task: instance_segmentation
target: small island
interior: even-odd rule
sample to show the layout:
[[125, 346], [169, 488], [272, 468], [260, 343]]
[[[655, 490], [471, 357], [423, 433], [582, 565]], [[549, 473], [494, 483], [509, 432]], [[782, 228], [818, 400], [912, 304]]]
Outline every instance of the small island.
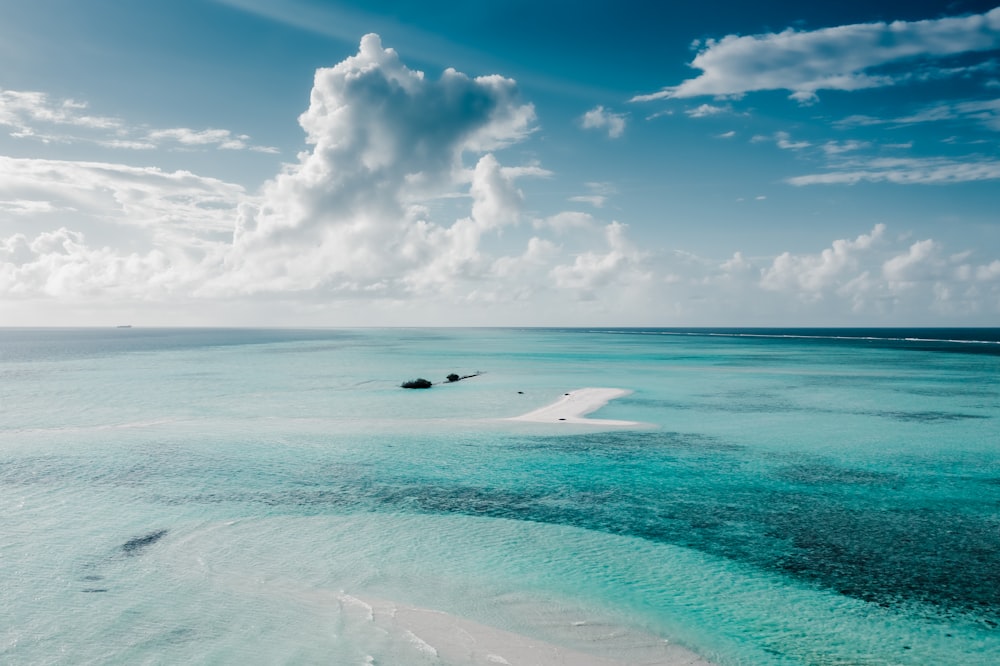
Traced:
[[[434, 384], [429, 380], [421, 378], [405, 381], [400, 386], [405, 389], [426, 389], [431, 388]], [[445, 383], [453, 383], [480, 375], [482, 371], [476, 371], [475, 373], [461, 376], [456, 373], [451, 373], [445, 377]]]
[[475, 373], [467, 375], [460, 376], [455, 373], [450, 374], [446, 377], [447, 383], [453, 383], [462, 380], [475, 377], [483, 373], [481, 371], [476, 371]]

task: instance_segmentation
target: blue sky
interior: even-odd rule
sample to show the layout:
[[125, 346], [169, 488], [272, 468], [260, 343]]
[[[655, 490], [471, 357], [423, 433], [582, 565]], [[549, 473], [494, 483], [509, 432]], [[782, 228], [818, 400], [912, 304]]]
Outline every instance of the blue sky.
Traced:
[[0, 325], [663, 325], [1000, 325], [1000, 9], [995, 2], [719, 2], [333, 2], [322, 0], [34, 0], [0, 7]]

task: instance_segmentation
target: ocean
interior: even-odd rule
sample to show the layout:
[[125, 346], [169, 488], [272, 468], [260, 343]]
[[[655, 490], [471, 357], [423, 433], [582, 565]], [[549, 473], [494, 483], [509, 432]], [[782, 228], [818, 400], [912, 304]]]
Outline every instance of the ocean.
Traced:
[[[692, 652], [718, 665], [998, 664], [1000, 648], [1000, 329], [349, 329], [339, 330], [137, 329], [0, 329], [0, 662], [7, 664], [493, 664], [618, 663], [686, 663]], [[641, 424], [637, 426], [508, 421], [585, 386], [630, 390], [590, 416]], [[436, 383], [429, 390], [405, 390], [399, 384], [420, 377]], [[447, 374], [476, 376], [446, 384]]]

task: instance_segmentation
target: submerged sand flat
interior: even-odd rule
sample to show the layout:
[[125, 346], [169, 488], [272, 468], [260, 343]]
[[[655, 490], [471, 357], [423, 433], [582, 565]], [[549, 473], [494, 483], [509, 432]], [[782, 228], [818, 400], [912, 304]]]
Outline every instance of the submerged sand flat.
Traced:
[[[628, 655], [625, 660], [591, 654], [488, 626], [443, 612], [343, 594], [338, 597], [343, 610], [379, 628], [405, 648], [400, 656], [408, 653], [425, 658], [430, 657], [458, 666], [636, 666], [713, 666], [710, 662], [684, 647], [637, 633], [626, 635], [619, 629], [605, 636], [599, 634], [589, 637], [596, 651], [601, 652], [624, 650]], [[581, 621], [580, 632], [584, 636], [587, 628]]]
[[643, 424], [633, 421], [586, 418], [586, 415], [602, 407], [612, 400], [630, 394], [632, 391], [616, 388], [599, 388], [590, 387], [577, 389], [567, 393], [554, 403], [508, 420], [544, 423], [569, 423], [612, 426], [637, 426]]

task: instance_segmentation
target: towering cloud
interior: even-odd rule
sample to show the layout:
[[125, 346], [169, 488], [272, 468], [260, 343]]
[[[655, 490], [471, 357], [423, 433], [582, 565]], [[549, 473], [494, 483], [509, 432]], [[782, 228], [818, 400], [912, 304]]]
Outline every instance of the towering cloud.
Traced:
[[[532, 130], [534, 107], [519, 101], [515, 82], [499, 76], [471, 78], [450, 68], [436, 81], [406, 67], [393, 49], [383, 47], [377, 34], [363, 37], [358, 53], [333, 67], [317, 70], [309, 108], [298, 118], [313, 149], [264, 187], [261, 204], [242, 207], [227, 263], [231, 271], [221, 280], [239, 291], [296, 290], [322, 288], [339, 292], [386, 293], [424, 282], [414, 276], [433, 263], [436, 279], [445, 279], [447, 270], [462, 271], [476, 258], [480, 235], [516, 220], [520, 197], [509, 175], [489, 152], [517, 140]], [[470, 216], [443, 226], [429, 219], [427, 203], [466, 189], [474, 202]], [[480, 158], [472, 170], [462, 162], [466, 153]]]

